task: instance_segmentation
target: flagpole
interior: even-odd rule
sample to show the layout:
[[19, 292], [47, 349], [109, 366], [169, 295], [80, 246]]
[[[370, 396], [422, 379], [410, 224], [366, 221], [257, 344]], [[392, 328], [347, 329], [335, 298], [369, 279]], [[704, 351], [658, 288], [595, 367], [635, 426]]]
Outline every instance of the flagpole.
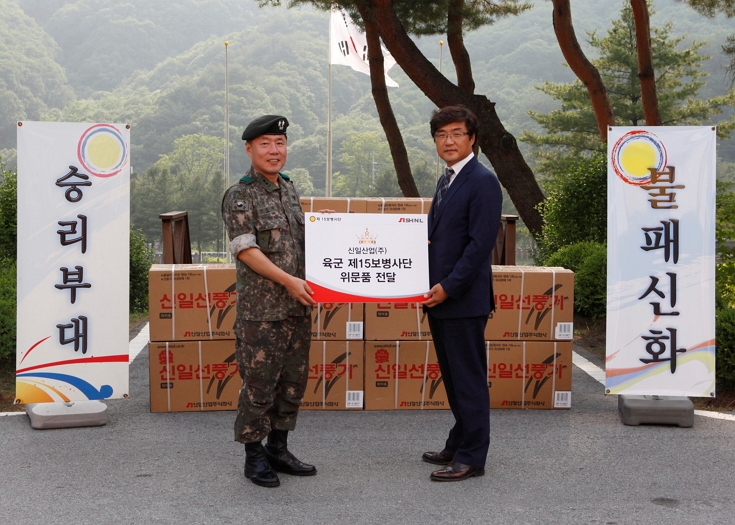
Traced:
[[[440, 168], [438, 152], [436, 154], [435, 175], [435, 179], [437, 182], [439, 178]], [[440, 54], [439, 69], [440, 75], [442, 72], [442, 67], [443, 49], [444, 41], [440, 40], [439, 42], [440, 48]]]
[[[229, 111], [228, 88], [228, 51], [229, 41], [224, 41], [225, 49], [225, 132], [224, 179], [225, 192], [229, 188], [230, 172], [229, 149]], [[226, 248], [227, 244], [227, 237], [226, 230], [223, 224], [223, 249], [226, 253], [226, 259], [227, 263], [232, 263], [232, 257], [229, 249]]]
[[331, 13], [330, 11], [329, 31], [328, 64], [328, 96], [327, 119], [327, 160], [325, 184], [325, 197], [331, 197], [332, 191], [332, 133], [331, 122], [332, 118], [331, 114], [332, 108], [332, 62], [331, 58], [332, 48], [332, 32]]

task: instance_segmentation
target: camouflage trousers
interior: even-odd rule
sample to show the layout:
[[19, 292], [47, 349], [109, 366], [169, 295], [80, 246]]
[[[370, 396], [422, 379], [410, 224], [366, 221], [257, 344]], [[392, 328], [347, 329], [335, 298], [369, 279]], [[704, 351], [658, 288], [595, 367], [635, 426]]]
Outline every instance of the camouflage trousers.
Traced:
[[244, 338], [238, 337], [236, 343], [236, 359], [243, 383], [239, 394], [238, 411], [234, 428], [236, 441], [245, 443], [262, 441], [272, 429], [281, 430], [291, 430], [295, 428], [297, 415], [304, 393], [308, 376], [309, 351], [311, 336], [311, 316], [298, 316], [279, 321], [244, 321], [242, 325]]

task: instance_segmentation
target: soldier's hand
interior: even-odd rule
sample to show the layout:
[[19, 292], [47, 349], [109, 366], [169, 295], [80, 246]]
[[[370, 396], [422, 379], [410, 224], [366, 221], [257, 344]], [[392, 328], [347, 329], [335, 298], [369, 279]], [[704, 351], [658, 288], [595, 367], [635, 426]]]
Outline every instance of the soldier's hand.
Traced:
[[309, 306], [315, 305], [316, 303], [311, 296], [313, 292], [306, 281], [292, 276], [286, 284], [284, 285], [290, 295], [304, 305]]

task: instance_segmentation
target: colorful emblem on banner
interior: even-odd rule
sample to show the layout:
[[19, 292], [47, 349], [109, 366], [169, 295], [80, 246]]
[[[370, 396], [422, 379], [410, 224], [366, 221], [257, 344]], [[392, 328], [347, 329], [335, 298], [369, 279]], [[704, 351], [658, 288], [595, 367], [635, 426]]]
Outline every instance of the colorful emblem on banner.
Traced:
[[623, 135], [613, 146], [610, 160], [614, 171], [625, 183], [637, 186], [643, 186], [651, 183], [651, 167], [657, 171], [662, 171], [667, 165], [667, 153], [664, 144], [653, 134], [644, 130], [634, 130]]
[[98, 124], [89, 128], [84, 132], [79, 140], [77, 150], [78, 159], [86, 171], [92, 175], [105, 178], [114, 176], [121, 172], [127, 161], [128, 155], [128, 147], [121, 133], [113, 126], [106, 124]]

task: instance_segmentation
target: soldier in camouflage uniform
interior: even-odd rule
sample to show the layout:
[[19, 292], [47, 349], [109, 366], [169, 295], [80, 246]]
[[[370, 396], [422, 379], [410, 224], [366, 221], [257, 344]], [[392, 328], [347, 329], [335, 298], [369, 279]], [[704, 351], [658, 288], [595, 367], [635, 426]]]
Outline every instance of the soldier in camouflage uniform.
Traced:
[[[287, 159], [286, 136], [287, 118], [276, 115], [266, 115], [251, 122], [242, 134], [246, 151], [253, 161], [250, 170], [225, 193], [222, 204], [222, 215], [230, 240], [230, 249], [236, 259], [237, 277], [236, 357], [243, 384], [240, 393], [235, 428], [235, 440], [244, 443], [246, 451], [245, 476], [257, 485], [271, 487], [280, 485], [275, 471], [304, 476], [316, 474], [316, 467], [298, 461], [287, 449], [287, 433], [295, 428], [296, 418], [306, 385], [308, 373], [308, 357], [311, 335], [312, 292], [305, 280], [305, 246], [304, 217], [296, 190], [287, 175], [280, 173]], [[264, 448], [261, 441], [267, 437], [268, 441]]]

